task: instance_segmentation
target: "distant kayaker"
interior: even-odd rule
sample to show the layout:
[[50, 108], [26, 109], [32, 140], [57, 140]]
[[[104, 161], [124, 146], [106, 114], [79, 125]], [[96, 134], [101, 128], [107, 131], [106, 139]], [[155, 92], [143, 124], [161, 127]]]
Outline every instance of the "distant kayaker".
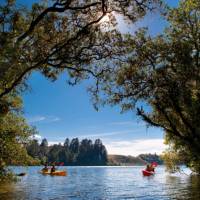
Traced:
[[155, 172], [155, 167], [152, 165], [150, 165], [151, 171], [154, 172]]
[[51, 173], [55, 172], [56, 171], [55, 164], [53, 164], [51, 168]]
[[151, 171], [150, 165], [148, 163], [145, 170], [147, 171]]
[[42, 168], [42, 172], [48, 172], [49, 168], [48, 170], [48, 166], [46, 162], [45, 165], [43, 169]]
[[154, 166], [149, 164], [148, 163], [145, 170], [150, 172], [154, 172]]

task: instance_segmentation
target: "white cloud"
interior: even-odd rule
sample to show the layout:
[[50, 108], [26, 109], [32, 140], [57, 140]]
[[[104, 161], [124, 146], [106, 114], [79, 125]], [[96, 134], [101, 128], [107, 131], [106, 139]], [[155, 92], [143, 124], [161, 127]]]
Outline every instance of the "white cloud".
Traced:
[[33, 116], [35, 117], [30, 117], [28, 120], [29, 123], [33, 123], [43, 121], [47, 118], [43, 116]]
[[134, 121], [122, 121], [120, 122], [112, 122], [108, 124], [110, 125], [133, 125], [134, 123]]
[[28, 118], [28, 122], [30, 123], [34, 123], [41, 122], [47, 123], [59, 121], [62, 120], [58, 117], [52, 116], [36, 116]]
[[51, 117], [50, 120], [52, 122], [60, 121], [61, 119], [58, 117]]
[[163, 139], [136, 139], [138, 140], [126, 141], [128, 140], [124, 141], [111, 142], [105, 143], [105, 145], [109, 154], [129, 155], [136, 156], [143, 153], [155, 153], [160, 154], [164, 151], [167, 146], [162, 142], [164, 142]]
[[59, 144], [59, 143], [63, 145], [63, 142], [53, 141], [48, 141], [48, 145], [51, 146], [55, 144]]
[[80, 135], [77, 137], [84, 138], [89, 138], [102, 137], [100, 138], [104, 137], [116, 135], [119, 135], [127, 133], [132, 133], [136, 131], [137, 130], [125, 130], [123, 131], [116, 131], [108, 132], [104, 132], [93, 134], [84, 135]]
[[134, 121], [125, 121], [111, 122], [107, 125], [111, 125], [122, 126], [128, 125], [140, 127], [146, 127], [146, 124], [144, 122], [140, 121], [136, 122], [138, 121], [132, 120]]

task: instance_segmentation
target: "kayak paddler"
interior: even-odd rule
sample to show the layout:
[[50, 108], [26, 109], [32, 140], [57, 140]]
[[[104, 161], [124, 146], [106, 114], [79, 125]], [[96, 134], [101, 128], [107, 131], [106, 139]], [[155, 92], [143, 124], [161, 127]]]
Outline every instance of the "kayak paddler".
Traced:
[[48, 170], [48, 167], [46, 162], [45, 165], [43, 169], [42, 168], [42, 172], [48, 172], [49, 168]]
[[55, 164], [53, 164], [51, 168], [51, 173], [55, 172], [56, 171]]
[[149, 172], [154, 172], [155, 170], [153, 169], [155, 169], [153, 165], [151, 164], [152, 165], [148, 164], [147, 165], [145, 170]]

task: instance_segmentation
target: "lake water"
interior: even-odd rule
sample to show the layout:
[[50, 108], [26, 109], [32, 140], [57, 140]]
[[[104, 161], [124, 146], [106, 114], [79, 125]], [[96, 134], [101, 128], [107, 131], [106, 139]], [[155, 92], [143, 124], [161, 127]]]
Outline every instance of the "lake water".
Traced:
[[17, 173], [27, 171], [27, 175], [21, 178], [17, 183], [0, 185], [0, 200], [62, 200], [106, 200], [117, 200], [130, 199], [151, 200], [184, 199], [200, 200], [200, 177], [196, 176], [189, 176], [181, 174], [177, 174], [171, 175], [165, 172], [164, 167], [158, 167], [154, 176], [150, 177], [143, 177], [141, 173], [142, 167], [60, 167], [61, 170], [63, 168], [68, 170], [68, 176], [64, 177], [43, 175], [38, 173], [41, 167], [30, 167], [26, 168], [18, 167], [13, 169]]

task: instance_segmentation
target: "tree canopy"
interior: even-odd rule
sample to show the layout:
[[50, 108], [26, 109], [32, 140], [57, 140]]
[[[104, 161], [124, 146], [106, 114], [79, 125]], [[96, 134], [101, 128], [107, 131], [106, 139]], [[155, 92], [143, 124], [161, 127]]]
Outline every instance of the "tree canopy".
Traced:
[[[18, 6], [14, 0], [9, 0], [0, 4], [0, 50], [1, 54], [0, 61], [0, 98], [8, 94], [14, 89], [23, 89], [26, 84], [26, 80], [33, 71], [39, 71], [51, 80], [55, 80], [61, 72], [66, 71], [71, 84], [78, 82], [83, 79], [87, 79], [90, 75], [97, 78], [102, 76], [104, 72], [110, 70], [106, 62], [109, 58], [110, 63], [118, 57], [123, 50], [114, 45], [122, 40], [121, 34], [116, 28], [116, 22], [114, 13], [123, 15], [125, 19], [134, 22], [145, 15], [146, 11], [154, 8], [153, 2], [157, 2], [156, 0], [148, 1], [144, 0], [140, 1], [135, 0], [131, 1], [127, 0], [123, 1], [93, 0], [95, 1], [61, 0], [52, 1], [49, 5], [46, 2], [33, 4], [31, 10], [24, 7]], [[105, 16], [109, 16], [109, 21], [104, 21]]]
[[[157, 36], [152, 36], [148, 34], [148, 30], [143, 28], [137, 31], [134, 36], [128, 35], [127, 40], [120, 44], [126, 46], [127, 62], [119, 64], [114, 73], [110, 75], [109, 81], [102, 82], [102, 89], [106, 98], [102, 101], [113, 105], [120, 104], [123, 111], [128, 110], [136, 109], [138, 114], [148, 125], [162, 128], [165, 132], [165, 142], [170, 146], [169, 148], [184, 158], [186, 164], [200, 174], [200, 117], [199, 119], [200, 111], [200, 2], [193, 0], [188, 1], [182, 0], [177, 8], [167, 10], [166, 20], [170, 23], [163, 33]], [[141, 102], [147, 105], [141, 107]]]

